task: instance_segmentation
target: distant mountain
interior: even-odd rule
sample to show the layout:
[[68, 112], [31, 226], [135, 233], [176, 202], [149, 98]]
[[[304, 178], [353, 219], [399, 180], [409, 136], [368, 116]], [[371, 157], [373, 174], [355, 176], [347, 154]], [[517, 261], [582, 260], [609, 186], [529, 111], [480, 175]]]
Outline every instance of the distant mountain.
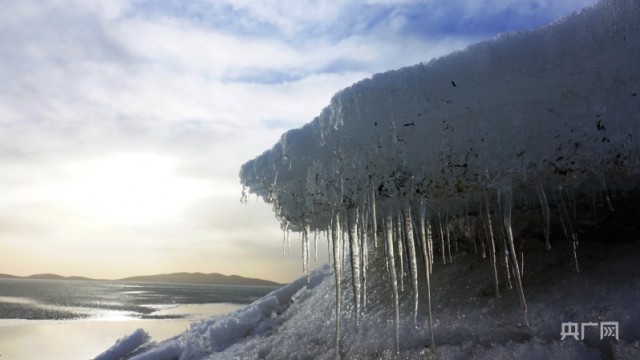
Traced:
[[155, 282], [178, 283], [207, 284], [232, 285], [252, 285], [275, 286], [280, 286], [281, 284], [271, 281], [253, 278], [248, 278], [235, 275], [225, 275], [217, 273], [203, 274], [205, 273], [188, 273], [182, 272], [180, 273], [162, 274], [158, 275], [140, 276], [129, 277], [121, 279], [118, 281], [141, 282]]
[[98, 279], [93, 279], [86, 277], [76, 276], [72, 276], [66, 277], [55, 274], [34, 274], [36, 275], [31, 275], [25, 278], [31, 279], [52, 280], [71, 280], [90, 281], [94, 281]]
[[20, 278], [20, 277], [12, 275], [6, 274], [1, 274], [0, 272], [0, 278]]
[[[184, 272], [178, 273], [127, 277], [116, 281], [141, 282], [154, 282], [177, 283], [206, 284], [233, 285], [247, 285], [270, 286], [281, 286], [281, 284], [271, 281], [253, 278], [248, 278], [235, 275], [225, 275], [217, 273], [206, 274], [202, 273], [189, 273]], [[23, 277], [6, 274], [0, 274], [0, 278], [21, 279], [58, 280], [102, 281], [104, 280], [93, 279], [85, 277], [75, 276], [71, 276], [67, 277], [55, 274], [37, 274]]]
[[23, 279], [46, 280], [69, 280], [92, 281], [101, 281], [99, 280], [86, 277], [76, 276], [71, 276], [67, 277], [55, 274], [46, 273], [44, 274], [36, 274], [24, 277], [25, 276], [18, 276], [6, 274], [0, 274], [0, 278], [19, 279]]

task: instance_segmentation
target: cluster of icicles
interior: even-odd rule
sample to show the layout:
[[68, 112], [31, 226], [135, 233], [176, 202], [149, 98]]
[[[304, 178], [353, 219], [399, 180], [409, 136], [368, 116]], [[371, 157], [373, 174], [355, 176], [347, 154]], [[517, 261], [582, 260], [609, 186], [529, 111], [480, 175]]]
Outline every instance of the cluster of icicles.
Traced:
[[[308, 274], [310, 267], [310, 241], [312, 236], [317, 261], [319, 233], [324, 232], [329, 247], [330, 261], [334, 268], [336, 287], [335, 317], [336, 321], [336, 357], [339, 357], [342, 289], [340, 285], [344, 271], [350, 271], [352, 294], [356, 316], [356, 328], [359, 324], [367, 301], [367, 277], [370, 252], [382, 246], [393, 295], [395, 334], [395, 352], [399, 352], [399, 325], [400, 321], [399, 288], [403, 288], [404, 275], [408, 273], [413, 304], [413, 317], [416, 327], [419, 301], [419, 281], [426, 285], [426, 300], [431, 349], [435, 349], [431, 304], [431, 279], [434, 261], [440, 261], [444, 264], [453, 263], [452, 248], [456, 254], [460, 239], [467, 239], [477, 254], [490, 259], [495, 287], [495, 296], [499, 298], [499, 272], [503, 273], [508, 289], [513, 289], [514, 282], [525, 320], [527, 324], [527, 307], [522, 284], [522, 276], [524, 269], [524, 255], [522, 247], [516, 248], [512, 226], [513, 194], [510, 186], [489, 190], [472, 205], [467, 204], [464, 211], [454, 213], [431, 206], [425, 197], [417, 195], [411, 198], [397, 197], [378, 198], [375, 187], [371, 185], [371, 190], [357, 202], [344, 200], [331, 211], [329, 224], [324, 228], [313, 228], [309, 220], [301, 227], [302, 255], [303, 270]], [[575, 216], [571, 215], [575, 205], [570, 193], [559, 187], [553, 194], [553, 202], [556, 206], [565, 234], [571, 245], [575, 270], [579, 271], [576, 250], [578, 246]], [[550, 249], [550, 208], [542, 182], [538, 179], [534, 186], [537, 194], [547, 249]], [[284, 220], [283, 252], [287, 252], [292, 224]], [[609, 199], [605, 192], [605, 200], [610, 205]], [[247, 192], [242, 196], [245, 202]]]

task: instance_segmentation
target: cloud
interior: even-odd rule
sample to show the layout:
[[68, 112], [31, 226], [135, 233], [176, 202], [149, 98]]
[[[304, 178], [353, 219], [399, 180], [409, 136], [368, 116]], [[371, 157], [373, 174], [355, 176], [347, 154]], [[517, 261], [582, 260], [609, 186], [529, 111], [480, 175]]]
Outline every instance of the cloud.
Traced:
[[[427, 61], [494, 35], [498, 31], [531, 28], [596, 1], [437, 0], [427, 1], [364, 0], [360, 1], [290, 1], [208, 0], [186, 1], [116, 0], [93, 2], [78, 0], [26, 1], [8, 1], [0, 14], [0, 166], [0, 188], [4, 201], [0, 208], [0, 227], [11, 232], [0, 236], [0, 250], [10, 248], [18, 255], [14, 235], [35, 247], [62, 244], [90, 250], [112, 244], [115, 249], [135, 242], [140, 262], [150, 267], [153, 259], [167, 259], [162, 250], [180, 240], [197, 254], [237, 243], [233, 251], [254, 260], [261, 255], [257, 243], [268, 242], [279, 256], [281, 233], [266, 204], [238, 207], [239, 193], [238, 172], [241, 164], [271, 147], [285, 130], [300, 126], [316, 117], [337, 91], [375, 73]], [[92, 229], [77, 221], [78, 214], [29, 192], [58, 180], [70, 179], [68, 174], [58, 172], [67, 164], [89, 163], [112, 154], [152, 153], [177, 160], [176, 177], [210, 186], [196, 203], [175, 216], [175, 220], [150, 227]], [[209, 262], [227, 262], [219, 249], [198, 263], [202, 272]], [[278, 268], [283, 277], [295, 277], [300, 267], [292, 265], [297, 259]], [[123, 254], [114, 249], [110, 259]], [[189, 264], [186, 254], [179, 264]]]

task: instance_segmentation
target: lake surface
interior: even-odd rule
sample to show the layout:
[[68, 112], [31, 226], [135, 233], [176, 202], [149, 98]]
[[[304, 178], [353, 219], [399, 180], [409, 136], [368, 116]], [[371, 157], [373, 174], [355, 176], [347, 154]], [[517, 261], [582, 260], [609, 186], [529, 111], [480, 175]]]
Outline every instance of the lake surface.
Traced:
[[154, 340], [160, 341], [186, 331], [192, 322], [231, 312], [273, 291], [277, 287], [259, 286], [247, 286], [91, 281], [0, 279], [0, 356], [4, 359], [87, 359], [97, 355], [112, 345], [115, 341], [139, 328], [144, 328]]

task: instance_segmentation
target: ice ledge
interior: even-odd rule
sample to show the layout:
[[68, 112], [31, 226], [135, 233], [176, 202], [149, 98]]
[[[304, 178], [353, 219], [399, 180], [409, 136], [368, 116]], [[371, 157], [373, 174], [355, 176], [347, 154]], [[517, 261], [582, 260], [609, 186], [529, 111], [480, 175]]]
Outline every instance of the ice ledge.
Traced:
[[569, 186], [586, 193], [605, 191], [614, 186], [622, 188], [638, 187], [640, 171], [640, 68], [636, 65], [640, 55], [640, 4], [631, 0], [613, 0], [603, 2], [536, 31], [507, 34], [430, 62], [375, 75], [337, 93], [318, 117], [304, 127], [287, 132], [272, 149], [242, 166], [240, 177], [244, 186], [271, 204], [283, 224], [300, 230], [308, 222], [312, 228], [327, 228], [331, 211], [361, 202], [364, 195], [373, 192], [379, 198], [413, 197], [416, 193], [437, 208], [479, 204], [483, 193], [505, 187], [513, 189], [515, 203], [537, 201], [535, 186], [539, 181], [547, 192]]

